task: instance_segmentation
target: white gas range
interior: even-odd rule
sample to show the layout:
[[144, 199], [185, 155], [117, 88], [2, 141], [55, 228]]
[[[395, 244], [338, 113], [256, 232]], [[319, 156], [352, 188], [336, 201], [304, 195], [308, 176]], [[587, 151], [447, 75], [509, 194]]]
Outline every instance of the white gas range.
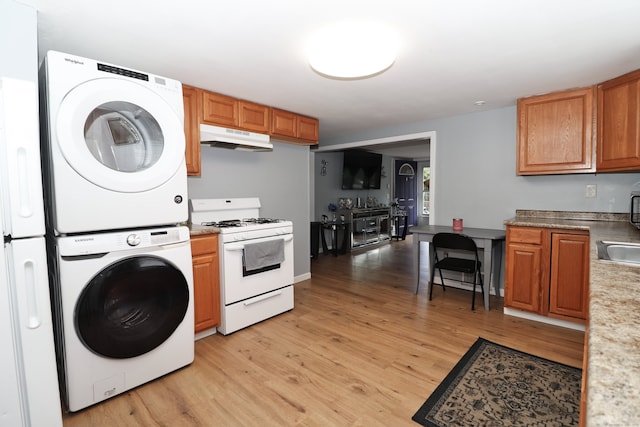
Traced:
[[259, 198], [235, 198], [233, 199], [190, 199], [189, 204], [190, 220], [192, 224], [216, 227], [220, 230], [220, 247], [221, 323], [217, 331], [226, 335], [294, 308], [293, 289], [293, 222], [277, 219], [261, 218], [258, 213], [261, 206]]

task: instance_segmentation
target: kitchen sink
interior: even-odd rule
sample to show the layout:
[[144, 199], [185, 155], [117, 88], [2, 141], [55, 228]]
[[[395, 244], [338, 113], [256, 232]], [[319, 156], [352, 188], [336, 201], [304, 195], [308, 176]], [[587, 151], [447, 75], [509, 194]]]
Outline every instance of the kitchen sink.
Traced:
[[611, 241], [596, 241], [598, 258], [602, 260], [607, 260], [616, 262], [638, 264], [640, 265], [640, 243], [619, 242]]

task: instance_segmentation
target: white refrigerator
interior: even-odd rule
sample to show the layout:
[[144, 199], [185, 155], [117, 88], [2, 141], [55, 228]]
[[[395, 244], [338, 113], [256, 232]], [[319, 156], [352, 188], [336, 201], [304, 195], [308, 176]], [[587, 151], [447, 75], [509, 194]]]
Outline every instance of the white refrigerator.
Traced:
[[39, 427], [63, 426], [56, 363], [47, 267], [39, 142], [38, 95], [36, 82], [0, 77], [0, 216], [2, 224], [3, 242], [0, 253], [0, 427], [17, 427], [22, 426]]

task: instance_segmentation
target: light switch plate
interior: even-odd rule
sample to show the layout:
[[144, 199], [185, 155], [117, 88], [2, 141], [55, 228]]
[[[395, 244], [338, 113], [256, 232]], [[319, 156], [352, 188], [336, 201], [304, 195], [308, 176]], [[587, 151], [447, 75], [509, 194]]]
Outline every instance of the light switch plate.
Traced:
[[597, 193], [597, 186], [594, 184], [590, 184], [592, 185], [586, 185], [585, 190], [585, 197], [591, 198], [596, 197]]

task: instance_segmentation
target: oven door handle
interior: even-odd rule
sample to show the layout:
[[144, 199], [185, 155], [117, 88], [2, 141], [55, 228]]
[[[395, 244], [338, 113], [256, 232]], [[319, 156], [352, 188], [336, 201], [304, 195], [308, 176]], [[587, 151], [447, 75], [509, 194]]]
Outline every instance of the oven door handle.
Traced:
[[[224, 249], [230, 251], [240, 251], [244, 250], [245, 245], [242, 243], [236, 243], [234, 244], [228, 244], [224, 245]], [[284, 242], [289, 242], [293, 240], [293, 237], [294, 236], [290, 235], [283, 238]], [[271, 239], [274, 240], [276, 239]]]

